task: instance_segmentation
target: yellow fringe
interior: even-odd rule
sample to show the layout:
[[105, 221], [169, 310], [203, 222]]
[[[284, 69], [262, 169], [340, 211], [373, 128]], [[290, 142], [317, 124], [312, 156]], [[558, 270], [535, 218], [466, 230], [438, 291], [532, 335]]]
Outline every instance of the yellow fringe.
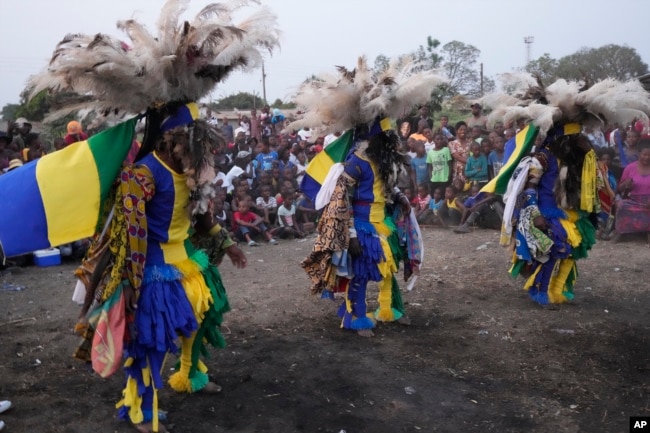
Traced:
[[181, 282], [184, 288], [189, 301], [192, 306], [195, 315], [199, 324], [203, 321], [205, 314], [208, 310], [210, 305], [213, 301], [210, 291], [206, 284], [200, 268], [194, 261], [188, 259], [174, 264], [184, 276]]
[[378, 301], [379, 307], [375, 315], [375, 319], [386, 322], [387, 321], [394, 321], [395, 319], [393, 311], [391, 307], [392, 299], [392, 276], [390, 276], [381, 280], [378, 284], [379, 293], [378, 297]]
[[554, 274], [551, 278], [549, 284], [548, 296], [551, 303], [563, 303], [567, 301], [567, 299], [563, 294], [566, 281], [575, 264], [575, 260], [571, 259], [564, 259], [559, 261], [554, 272]]
[[527, 279], [525, 284], [523, 288], [526, 290], [530, 289], [532, 286], [535, 280], [535, 279], [541, 268], [541, 266], [537, 266], [537, 267], [531, 276]]
[[196, 331], [188, 338], [181, 338], [181, 353], [179, 361], [180, 365], [178, 371], [171, 375], [168, 381], [171, 388], [178, 392], [183, 392], [192, 393], [192, 385], [189, 377], [189, 373], [192, 362], [191, 360], [192, 348], [196, 334]]
[[571, 246], [575, 247], [581, 244], [582, 238], [580, 233], [575, 224], [579, 216], [577, 212], [568, 210], [570, 211], [566, 211], [568, 219], [560, 219], [559, 221], [565, 230], [567, 234], [567, 240]]

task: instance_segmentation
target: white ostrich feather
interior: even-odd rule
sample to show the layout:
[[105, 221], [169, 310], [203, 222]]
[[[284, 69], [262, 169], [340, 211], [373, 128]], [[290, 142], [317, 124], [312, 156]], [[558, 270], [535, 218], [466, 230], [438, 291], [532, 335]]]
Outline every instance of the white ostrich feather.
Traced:
[[[560, 79], [544, 88], [532, 76], [525, 74], [505, 74], [506, 83], [510, 83], [511, 94], [497, 93], [484, 96], [481, 101], [492, 109], [487, 122], [492, 125], [495, 121], [514, 122], [521, 118], [531, 121], [538, 126], [543, 136], [556, 123], [578, 122], [586, 125], [595, 123], [604, 124], [618, 123], [625, 124], [635, 119], [642, 119], [647, 122], [650, 111], [650, 94], [646, 92], [638, 80], [623, 82], [609, 78], [598, 82], [587, 88], [583, 82]], [[523, 83], [530, 86], [526, 89], [516, 83]]]
[[301, 85], [298, 89], [294, 101], [305, 113], [302, 117], [289, 125], [287, 129], [313, 128], [316, 133], [311, 136], [316, 137], [338, 131], [343, 131], [359, 125], [371, 123], [378, 117], [399, 117], [416, 105], [428, 102], [434, 88], [448, 81], [432, 70], [417, 72], [420, 65], [409, 60], [391, 62], [385, 69], [375, 73], [369, 68], [365, 56], [360, 56], [354, 70], [349, 70], [344, 67], [337, 67], [338, 74], [325, 73]]
[[277, 27], [277, 17], [266, 7], [256, 7], [253, 13], [239, 24], [232, 22], [232, 13], [251, 4], [260, 5], [256, 0], [237, 0], [206, 5], [191, 21], [182, 21], [181, 17], [189, 5], [189, 0], [167, 0], [161, 11], [155, 35], [135, 19], [119, 21], [116, 26], [130, 38], [128, 43], [106, 35], [69, 35], [58, 44], [47, 69], [31, 78], [29, 84], [32, 96], [45, 89], [57, 92], [63, 91], [89, 96], [91, 107], [100, 111], [117, 109], [133, 113], [142, 112], [151, 106], [172, 101], [196, 101], [208, 94], [235, 69], [251, 69], [260, 65], [266, 52], [272, 53], [279, 45], [280, 32]]

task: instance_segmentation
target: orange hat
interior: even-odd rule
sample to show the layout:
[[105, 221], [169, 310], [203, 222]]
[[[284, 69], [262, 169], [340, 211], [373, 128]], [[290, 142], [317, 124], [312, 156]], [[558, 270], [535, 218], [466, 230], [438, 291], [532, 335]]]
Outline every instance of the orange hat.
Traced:
[[79, 134], [83, 132], [82, 129], [81, 125], [78, 121], [72, 120], [74, 121], [70, 121], [67, 125], [67, 133], [70, 134]]

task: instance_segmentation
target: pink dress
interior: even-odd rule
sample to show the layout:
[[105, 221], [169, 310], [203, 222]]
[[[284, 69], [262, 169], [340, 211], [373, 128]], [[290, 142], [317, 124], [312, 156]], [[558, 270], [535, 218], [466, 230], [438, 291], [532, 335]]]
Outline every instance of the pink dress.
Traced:
[[621, 182], [631, 178], [633, 184], [628, 198], [617, 201], [616, 222], [616, 231], [620, 234], [646, 232], [650, 232], [650, 174], [642, 175], [638, 172], [638, 162], [634, 162], [625, 167], [621, 178]]

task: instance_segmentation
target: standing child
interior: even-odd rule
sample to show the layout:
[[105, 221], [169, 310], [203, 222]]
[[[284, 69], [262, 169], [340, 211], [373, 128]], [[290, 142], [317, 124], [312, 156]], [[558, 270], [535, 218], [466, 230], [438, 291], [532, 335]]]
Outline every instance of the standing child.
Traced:
[[277, 242], [268, 231], [266, 226], [263, 221], [262, 217], [250, 211], [249, 200], [243, 199], [239, 203], [238, 211], [235, 212], [233, 216], [233, 231], [238, 239], [247, 241], [249, 246], [259, 246], [259, 244], [253, 240], [251, 236], [257, 233], [261, 233], [270, 244], [276, 245]]
[[419, 185], [428, 183], [427, 156], [424, 142], [419, 140], [414, 142], [413, 148], [414, 154], [411, 159], [411, 183], [414, 188], [418, 188]]
[[467, 181], [472, 182], [477, 182], [484, 185], [488, 180], [488, 165], [486, 156], [482, 153], [480, 144], [475, 141], [470, 144], [470, 154], [466, 161], [465, 174]]
[[286, 189], [282, 192], [283, 203], [278, 210], [278, 222], [279, 228], [277, 232], [279, 237], [283, 239], [297, 237], [301, 238], [304, 237], [304, 233], [301, 229], [296, 217], [296, 207], [294, 203], [294, 191]]
[[435, 145], [434, 149], [430, 150], [427, 155], [427, 161], [428, 178], [431, 183], [431, 190], [435, 192], [436, 189], [441, 189], [441, 192], [449, 183], [450, 177], [452, 170], [452, 158], [448, 147], [444, 146], [444, 137], [439, 133], [434, 135], [433, 140]]
[[494, 148], [488, 157], [488, 177], [490, 180], [498, 175], [505, 162], [503, 161], [504, 157], [504, 153], [505, 139], [503, 136], [495, 135], [493, 139], [494, 143]]

